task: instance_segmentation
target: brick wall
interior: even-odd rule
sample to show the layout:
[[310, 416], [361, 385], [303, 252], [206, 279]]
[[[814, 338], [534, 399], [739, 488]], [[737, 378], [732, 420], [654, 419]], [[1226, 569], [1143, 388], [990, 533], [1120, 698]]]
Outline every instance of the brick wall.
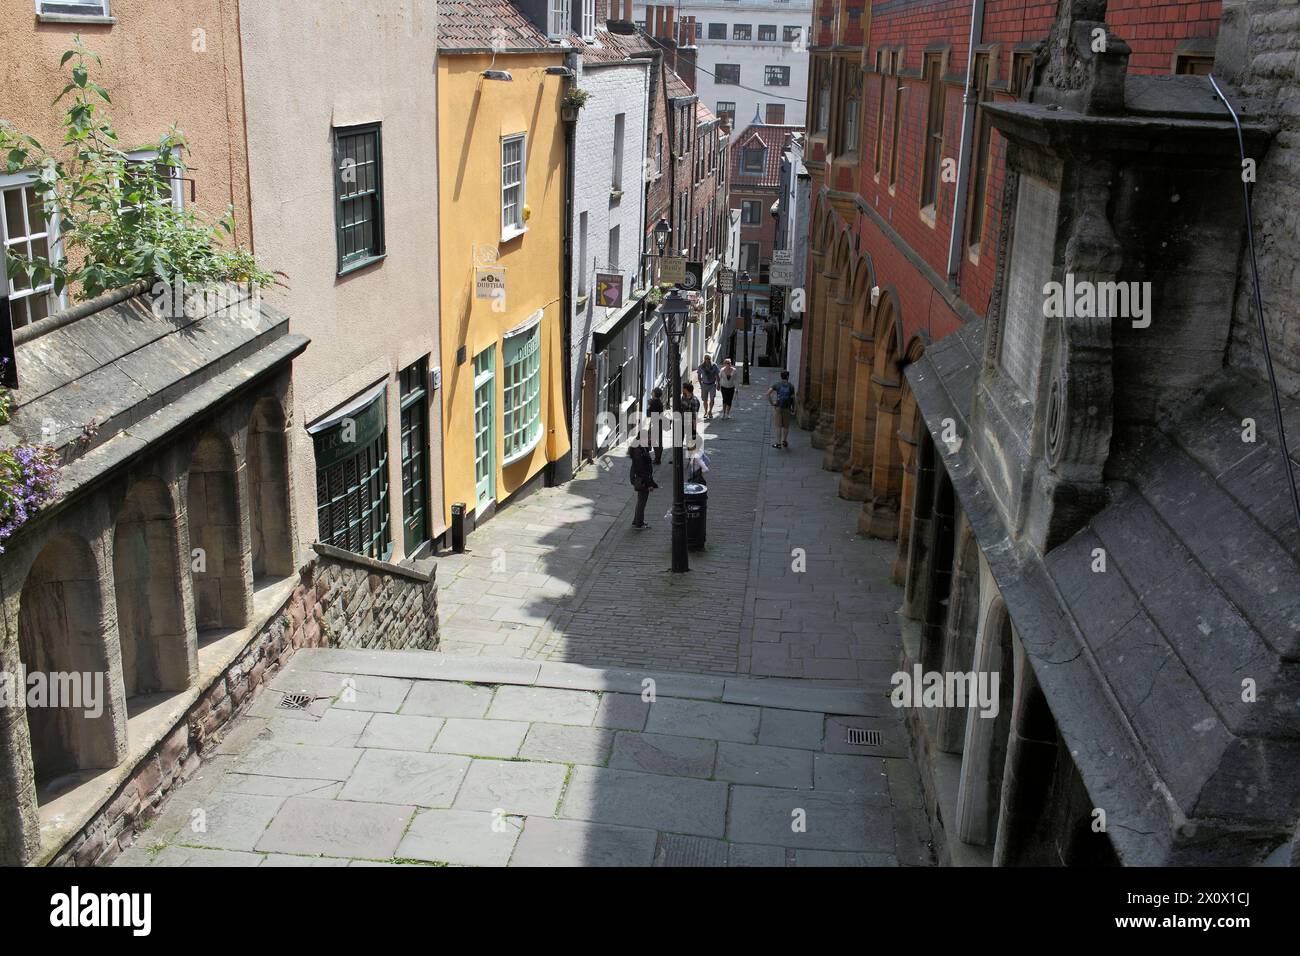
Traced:
[[[824, 144], [815, 136], [810, 143], [814, 193], [824, 185], [857, 196], [884, 221], [882, 225], [863, 213], [848, 222], [860, 249], [872, 258], [882, 285], [893, 285], [899, 296], [906, 341], [923, 332], [936, 341], [962, 323], [926, 274], [901, 254], [895, 243], [900, 242], [942, 282], [946, 283], [956, 184], [940, 181], [932, 222], [921, 214], [920, 199], [928, 105], [928, 83], [922, 72], [926, 54], [942, 48], [945, 103], [943, 158], [958, 158], [968, 55], [971, 0], [879, 0], [871, 4], [869, 40], [865, 58], [861, 144], [856, 178], [842, 170], [834, 183], [828, 181]], [[1184, 40], [1215, 38], [1223, 3], [1213, 0], [1110, 0], [1106, 21], [1132, 48], [1131, 71], [1170, 74], [1175, 50]], [[982, 42], [994, 45], [993, 95], [996, 100], [1012, 100], [1012, 55], [1017, 45], [1045, 39], [1056, 18], [1057, 0], [986, 0]], [[987, 242], [983, 255], [971, 256], [963, 243], [957, 278], [960, 297], [975, 315], [987, 312], [996, 260]], [[987, 240], [997, 235], [1002, 192], [1004, 144], [996, 133], [992, 134], [984, 235]], [[881, 93], [880, 74], [873, 69], [880, 49], [901, 50], [900, 76], [886, 76], [883, 126], [877, 122]], [[889, 189], [895, 79], [903, 86], [896, 188]], [[835, 22], [836, 7], [853, 5], [851, 0], [823, 0], [813, 8], [819, 46], [833, 42], [833, 35], [822, 27], [826, 19]], [[818, 56], [838, 61], [839, 70], [855, 69], [859, 54], [821, 51]], [[881, 144], [881, 171], [877, 180], [873, 160], [878, 136]], [[833, 102], [831, 116], [839, 116], [839, 104]], [[832, 82], [833, 98], [839, 85]]]
[[132, 774], [86, 826], [56, 855], [51, 865], [78, 866], [109, 865], [156, 816], [166, 796], [198, 770], [205, 755], [220, 742], [223, 730], [261, 694], [267, 684], [301, 647], [347, 647], [377, 649], [437, 649], [436, 576], [368, 559], [317, 544], [318, 558], [301, 571], [299, 582], [279, 612], [252, 638], [238, 658], [213, 681], [159, 745], [138, 764]]

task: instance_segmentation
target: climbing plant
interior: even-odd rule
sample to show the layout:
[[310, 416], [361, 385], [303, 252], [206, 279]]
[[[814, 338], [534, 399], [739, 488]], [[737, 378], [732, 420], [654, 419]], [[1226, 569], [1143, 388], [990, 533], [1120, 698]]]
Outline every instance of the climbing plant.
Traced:
[[70, 288], [78, 298], [89, 298], [140, 280], [171, 283], [178, 278], [193, 286], [234, 281], [258, 288], [271, 283], [273, 276], [257, 264], [251, 252], [233, 244], [233, 206], [215, 223], [189, 205], [171, 202], [171, 188], [184, 176], [186, 144], [183, 134], [174, 125], [148, 147], [155, 157], [146, 162], [131, 159], [122, 147], [107, 109], [112, 102], [109, 92], [92, 78], [91, 68], [102, 62], [77, 36], [60, 63], [69, 70], [69, 80], [53, 103], [67, 105], [61, 120], [62, 143], [52, 150], [6, 121], [0, 121], [0, 150], [9, 173], [36, 170], [34, 190], [48, 217], [57, 216], [61, 240], [45, 257], [8, 254], [5, 269], [10, 280], [24, 276], [35, 285], [52, 281], [56, 294]]

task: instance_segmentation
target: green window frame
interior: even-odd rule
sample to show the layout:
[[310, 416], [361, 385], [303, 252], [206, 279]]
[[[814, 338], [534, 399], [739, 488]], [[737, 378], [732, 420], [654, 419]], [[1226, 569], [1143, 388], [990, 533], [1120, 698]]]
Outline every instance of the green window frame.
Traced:
[[536, 447], [541, 435], [540, 394], [540, 315], [532, 325], [507, 336], [503, 344], [503, 465], [508, 465], [524, 457]]
[[408, 556], [429, 540], [428, 501], [428, 361], [426, 356], [400, 372], [399, 378], [404, 547]]
[[[321, 541], [351, 552], [382, 560], [392, 554], [388, 498], [388, 453], [386, 425], [382, 425], [377, 437], [362, 443], [354, 455], [317, 468], [317, 495], [318, 533]], [[328, 457], [327, 437], [315, 435], [317, 462]], [[381, 400], [379, 414], [387, 407]]]
[[474, 358], [474, 421], [475, 457], [476, 509], [495, 499], [496, 426], [495, 379], [495, 343]]
[[339, 275], [364, 267], [383, 258], [385, 254], [381, 123], [334, 128], [335, 217], [337, 256], [337, 271]]

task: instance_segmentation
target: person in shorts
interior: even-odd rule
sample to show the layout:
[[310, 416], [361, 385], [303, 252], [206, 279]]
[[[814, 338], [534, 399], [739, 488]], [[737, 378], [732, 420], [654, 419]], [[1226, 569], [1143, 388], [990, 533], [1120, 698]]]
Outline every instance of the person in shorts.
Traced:
[[734, 365], [731, 358], [727, 358], [719, 370], [718, 381], [723, 403], [722, 416], [724, 420], [731, 417], [732, 407], [738, 381], [738, 371]]
[[704, 417], [707, 421], [712, 419], [719, 370], [719, 366], [712, 362], [711, 356], [706, 355], [696, 371], [703, 403]]
[[767, 394], [768, 401], [773, 405], [775, 414], [776, 440], [772, 447], [777, 448], [788, 448], [788, 434], [795, 406], [796, 390], [789, 380], [789, 371], [781, 371], [780, 380], [771, 387]]

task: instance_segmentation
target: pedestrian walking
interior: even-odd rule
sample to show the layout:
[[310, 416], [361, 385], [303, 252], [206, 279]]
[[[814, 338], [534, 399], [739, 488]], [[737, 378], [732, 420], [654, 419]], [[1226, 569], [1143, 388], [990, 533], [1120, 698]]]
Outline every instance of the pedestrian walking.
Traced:
[[656, 466], [662, 462], [663, 448], [663, 420], [664, 406], [662, 389], [657, 387], [652, 390], [652, 396], [647, 405], [647, 411], [650, 429], [649, 440], [654, 449], [654, 456], [653, 461]]
[[723, 420], [731, 418], [734, 397], [738, 380], [738, 371], [728, 356], [719, 370], [718, 381], [721, 393], [723, 406], [722, 411]]
[[646, 442], [638, 440], [629, 448], [629, 456], [631, 460], [630, 481], [637, 495], [637, 503], [632, 528], [644, 531], [648, 526], [645, 521], [645, 512], [650, 492], [658, 487], [654, 480], [650, 455]]
[[689, 419], [689, 437], [693, 439], [697, 436], [697, 420], [701, 406], [700, 400], [695, 396], [693, 385], [689, 382], [683, 385], [679, 411], [683, 419], [683, 429], [684, 433]]
[[781, 371], [780, 380], [771, 387], [767, 394], [768, 401], [774, 408], [776, 434], [777, 440], [772, 447], [777, 448], [788, 448], [788, 435], [796, 399], [796, 390], [789, 380], [789, 371]]
[[702, 362], [696, 370], [703, 402], [704, 416], [706, 420], [712, 420], [719, 370], [719, 366], [712, 362], [711, 356], [705, 355]]

